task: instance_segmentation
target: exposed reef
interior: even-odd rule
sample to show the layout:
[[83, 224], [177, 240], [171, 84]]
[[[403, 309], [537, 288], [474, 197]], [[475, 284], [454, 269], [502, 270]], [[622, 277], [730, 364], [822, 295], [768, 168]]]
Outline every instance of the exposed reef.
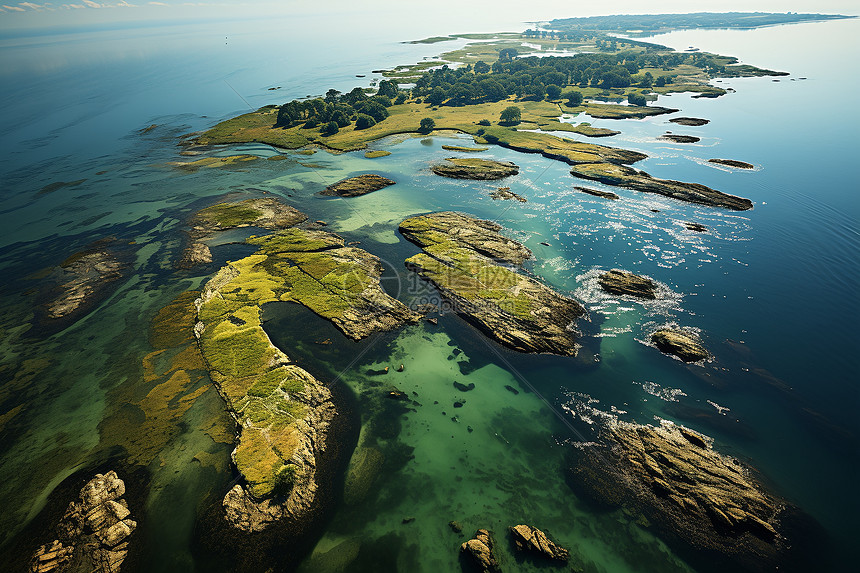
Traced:
[[329, 196], [350, 197], [361, 196], [371, 192], [376, 191], [395, 184], [395, 181], [375, 174], [365, 174], [345, 179], [326, 187], [320, 194]]
[[701, 126], [710, 123], [710, 120], [700, 118], [684, 117], [677, 118], [673, 118], [669, 120], [670, 122], [686, 126]]
[[442, 149], [447, 151], [470, 152], [479, 152], [486, 151], [490, 148], [486, 147], [469, 147], [449, 145], [442, 145]]
[[261, 323], [261, 304], [278, 301], [296, 301], [333, 323], [348, 336], [356, 340], [378, 331], [392, 329], [418, 320], [419, 315], [385, 293], [378, 282], [383, 270], [378, 259], [365, 251], [344, 245], [343, 239], [329, 232], [291, 228], [272, 235], [247, 240], [260, 248], [256, 253], [227, 265], [208, 282], [197, 304], [199, 321], [194, 329], [213, 381], [242, 431], [232, 459], [244, 479], [244, 485], [236, 485], [223, 500], [227, 521], [245, 532], [260, 531], [277, 519], [301, 520], [314, 506], [318, 486], [316, 473], [320, 458], [325, 453], [327, 433], [336, 413], [329, 389], [272, 344]]
[[736, 168], [745, 169], [753, 169], [756, 167], [754, 165], [749, 163], [737, 160], [725, 159], [709, 159], [708, 162], [711, 163], [728, 166]]
[[247, 199], [235, 202], [223, 202], [204, 208], [193, 215], [188, 222], [190, 229], [187, 233], [189, 239], [180, 259], [175, 265], [180, 268], [190, 268], [197, 264], [212, 262], [211, 250], [205, 242], [219, 232], [242, 227], [252, 226], [270, 230], [284, 229], [305, 221], [308, 217], [291, 206], [284, 204], [274, 197]]
[[503, 162], [471, 158], [446, 158], [447, 163], [433, 165], [431, 169], [435, 174], [449, 178], [483, 180], [495, 180], [518, 174], [520, 168], [512, 162]]
[[570, 171], [573, 176], [598, 181], [605, 184], [623, 187], [645, 192], [658, 194], [688, 202], [736, 210], [745, 210], [752, 209], [752, 202], [747, 199], [727, 194], [721, 192], [700, 184], [653, 178], [646, 173], [626, 166], [609, 163], [588, 163], [573, 166]]
[[454, 311], [488, 335], [504, 345], [522, 352], [541, 352], [565, 355], [576, 355], [576, 335], [571, 327], [574, 320], [584, 314], [584, 308], [574, 300], [560, 295], [536, 280], [512, 269], [531, 256], [531, 252], [521, 244], [500, 234], [500, 225], [454, 212], [443, 212], [410, 218], [400, 224], [399, 230], [409, 240], [423, 248], [424, 252], [407, 259], [406, 266], [434, 284], [450, 303]]
[[128, 553], [129, 538], [136, 528], [138, 523], [131, 519], [127, 503], [124, 499], [125, 485], [115, 472], [111, 471], [103, 475], [99, 473], [80, 490], [79, 499], [70, 503], [63, 517], [56, 527], [57, 539], [38, 548], [29, 566], [29, 573], [57, 573], [73, 571], [85, 571], [95, 573], [118, 573]]
[[698, 549], [718, 551], [744, 564], [757, 563], [756, 570], [775, 557], [784, 546], [777, 528], [785, 502], [766, 491], [749, 470], [738, 461], [715, 450], [711, 438], [670, 422], [655, 426], [616, 421], [602, 428], [598, 442], [571, 449], [570, 483], [589, 497], [611, 506], [622, 506], [641, 513], [661, 531]]
[[700, 138], [695, 136], [683, 135], [678, 134], [666, 133], [658, 137], [659, 140], [671, 141], [675, 143], [695, 143], [701, 140]]
[[521, 551], [535, 553], [553, 561], [567, 562], [569, 558], [569, 551], [551, 541], [543, 531], [531, 526], [524, 524], [508, 527], [516, 548]]
[[525, 203], [527, 200], [526, 198], [516, 193], [511, 191], [509, 187], [501, 187], [496, 190], [490, 192], [490, 196], [495, 200], [514, 200]]
[[700, 341], [697, 336], [686, 331], [670, 329], [659, 329], [651, 335], [651, 340], [658, 349], [662, 352], [676, 356], [685, 362], [694, 362], [708, 358], [709, 354]]
[[603, 191], [591, 188], [579, 186], [575, 186], [574, 189], [581, 192], [606, 199], [615, 200], [619, 199], [619, 196], [613, 192]]
[[656, 285], [651, 279], [633, 274], [622, 270], [614, 269], [600, 275], [598, 281], [602, 289], [612, 294], [632, 296], [647, 299], [656, 299]]

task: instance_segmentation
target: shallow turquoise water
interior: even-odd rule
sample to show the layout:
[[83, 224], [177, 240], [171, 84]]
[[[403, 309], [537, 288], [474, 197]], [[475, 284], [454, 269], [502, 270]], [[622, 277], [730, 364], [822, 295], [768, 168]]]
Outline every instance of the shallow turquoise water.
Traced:
[[[404, 300], [432, 294], [410, 279], [401, 261], [418, 250], [396, 234], [398, 221], [417, 213], [452, 208], [497, 221], [534, 251], [533, 273], [586, 303], [583, 360], [525, 356], [503, 350], [454, 316], [385, 337], [351, 365], [357, 347], [339, 338], [328, 352], [313, 341], [337, 335], [288, 309], [272, 309], [266, 328], [289, 354], [354, 395], [362, 425], [357, 449], [376, 447], [385, 458], [370, 494], [340, 506], [304, 568], [321, 571], [326, 552], [356, 556], [351, 570], [448, 570], [457, 566], [456, 547], [462, 541], [446, 525], [453, 518], [469, 530], [528, 522], [547, 530], [594, 571], [687, 571], [701, 566], [678, 557], [630, 514], [596, 512], [576, 498], [563, 479], [565, 450], [583, 427], [571, 425], [571, 411], [650, 423], [657, 417], [680, 421], [715, 438], [719, 447], [754, 464], [775, 490], [816, 518], [828, 533], [834, 570], [847, 570], [856, 533], [858, 442], [856, 365], [858, 305], [858, 202], [851, 170], [857, 122], [832, 94], [856, 92], [860, 85], [837, 62], [856, 46], [857, 22], [846, 21], [739, 32], [676, 33], [656, 39], [682, 49], [692, 44], [793, 74], [788, 78], [723, 80], [738, 92], [713, 100], [674, 95], [659, 102], [712, 122], [700, 128], [679, 127], [663, 118], [590, 122], [624, 132], [600, 143], [640, 150], [651, 156], [638, 166], [655, 176], [698, 182], [754, 200], [754, 211], [730, 213], [625, 190], [614, 203], [576, 192], [565, 164], [493, 147], [481, 156], [517, 162], [522, 172], [504, 183], [529, 203], [494, 201], [487, 194], [496, 184], [438, 179], [428, 169], [450, 137], [378, 141], [392, 155], [369, 161], [361, 153], [298, 155], [276, 162], [260, 160], [232, 169], [179, 172], [164, 164], [178, 159], [177, 137], [243, 110], [234, 86], [254, 107], [370, 80], [370, 67], [407, 63], [435, 53], [438, 47], [397, 45], [392, 38], [334, 44], [334, 53], [261, 61], [253, 56], [261, 38], [279, 37], [276, 27], [237, 33], [221, 54], [221, 30], [212, 26], [77, 36], [37, 48], [19, 39], [4, 39], [3, 59], [52, 63], [42, 71], [6, 66], [0, 103], [15, 122], [4, 121], [2, 172], [0, 267], [4, 273], [1, 390], [0, 415], [22, 404], [25, 412], [0, 435], [0, 498], [5, 501], [3, 552], [21, 551], [16, 534], [38, 516], [50, 494], [68, 476], [123, 459], [103, 421], [118, 412], [136, 421], [122, 391], [146, 388], [138, 364], [151, 349], [146, 334], [150, 318], [180, 291], [198, 287], [217, 266], [174, 272], [182, 219], [206, 198], [269, 191], [377, 255], [387, 264], [386, 287]], [[223, 408], [210, 390], [185, 413], [158, 458], [133, 480], [140, 485], [141, 542], [147, 555], [133, 562], [141, 571], [190, 570], [207, 560], [192, 552], [196, 515], [224, 493], [233, 477], [226, 468], [230, 448], [200, 428]], [[108, 234], [131, 244], [135, 269], [106, 303], [67, 330], [45, 338], [21, 337], [34, 301], [30, 275]], [[686, 367], [643, 343], [650, 329], [668, 322], [698, 328], [718, 360], [703, 367]], [[595, 270], [618, 267], [649, 275], [661, 283], [667, 298], [646, 304], [607, 297], [594, 287]], [[324, 185], [368, 170], [394, 178], [398, 185], [347, 201], [315, 196]], [[723, 169], [703, 163], [712, 157], [740, 159], [758, 166], [752, 173]], [[673, 145], [655, 139], [666, 130], [702, 136], [699, 145]], [[379, 398], [391, 385], [409, 394], [415, 403], [401, 410]], [[48, 182], [85, 179], [85, 183], [37, 196]], [[241, 247], [213, 247], [217, 261], [241, 257]], [[225, 148], [266, 157], [277, 153], [266, 145]], [[106, 46], [126, 46], [121, 58], [94, 57]], [[401, 364], [405, 372], [372, 377], [367, 371]], [[287, 53], [313, 38], [299, 36], [281, 45]], [[708, 225], [706, 235], [684, 230], [687, 220]], [[180, 62], [169, 56], [178, 46], [188, 50]], [[465, 394], [454, 388], [453, 381], [476, 386]]]

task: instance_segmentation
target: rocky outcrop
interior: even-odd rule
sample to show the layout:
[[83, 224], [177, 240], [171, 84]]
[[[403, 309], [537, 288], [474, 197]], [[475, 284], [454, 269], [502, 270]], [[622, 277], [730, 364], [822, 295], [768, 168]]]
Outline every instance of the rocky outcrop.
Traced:
[[361, 196], [371, 192], [376, 191], [395, 184], [395, 181], [375, 174], [365, 174], [359, 176], [345, 179], [326, 187], [320, 194], [329, 196], [350, 197]]
[[212, 254], [206, 242], [219, 232], [237, 228], [253, 226], [269, 230], [282, 230], [306, 221], [307, 216], [291, 206], [285, 204], [273, 197], [247, 199], [236, 202], [222, 202], [203, 209], [192, 215], [188, 222], [190, 228], [187, 232], [188, 239], [180, 259], [175, 265], [179, 268], [190, 268], [198, 264], [212, 262]]
[[709, 159], [707, 162], [727, 166], [742, 169], [753, 169], [756, 167], [754, 165], [749, 163], [737, 160], [725, 159]]
[[573, 176], [598, 181], [605, 184], [623, 187], [645, 192], [658, 194], [684, 201], [735, 210], [748, 210], [753, 208], [752, 202], [747, 199], [727, 194], [721, 192], [700, 184], [653, 178], [646, 173], [627, 166], [609, 163], [587, 163], [573, 166], [570, 171]]
[[291, 301], [302, 304], [317, 314], [330, 320], [348, 336], [357, 340], [377, 331], [394, 329], [421, 316], [384, 292], [379, 283], [382, 269], [379, 259], [363, 250], [346, 246], [341, 238], [325, 231], [290, 229], [271, 235], [248, 239], [248, 243], [259, 246], [257, 253], [227, 265], [207, 283], [199, 300], [195, 332], [212, 380], [242, 432], [232, 458], [245, 483], [232, 489], [222, 501], [228, 523], [245, 532], [260, 531], [276, 520], [302, 520], [317, 505], [318, 468], [326, 450], [327, 436], [336, 412], [329, 389], [273, 345], [261, 324], [261, 305], [276, 301]]
[[518, 174], [520, 168], [512, 162], [503, 162], [472, 158], [446, 158], [447, 163], [432, 165], [431, 169], [435, 174], [449, 178], [483, 180], [495, 180]]
[[494, 550], [494, 541], [490, 532], [485, 529], [477, 530], [474, 538], [463, 543], [460, 548], [460, 552], [468, 557], [481, 573], [499, 573], [500, 569]]
[[753, 476], [750, 470], [738, 461], [715, 450], [711, 438], [665, 420], [659, 427], [616, 421], [602, 428], [598, 441], [571, 450], [570, 482], [588, 496], [612, 506], [622, 506], [642, 514], [662, 532], [700, 549], [715, 550], [745, 562], [754, 561], [757, 569], [781, 549], [778, 518], [786, 503], [768, 492]]
[[32, 573], [48, 573], [78, 570], [96, 573], [118, 573], [128, 552], [129, 538], [136, 528], [138, 523], [131, 519], [127, 503], [122, 497], [125, 493], [125, 483], [112, 471], [105, 474], [98, 474], [80, 490], [79, 499], [70, 504], [56, 529], [57, 539], [40, 547], [35, 553], [28, 570]]
[[406, 238], [422, 247], [424, 252], [407, 259], [406, 266], [435, 285], [454, 311], [498, 342], [521, 352], [541, 352], [565, 355], [576, 355], [576, 335], [572, 328], [573, 321], [585, 313], [583, 307], [572, 299], [562, 296], [533, 278], [520, 273], [510, 266], [518, 266], [532, 254], [521, 244], [500, 234], [500, 225], [454, 212], [443, 212], [406, 219], [398, 228]]
[[527, 525], [516, 525], [509, 528], [514, 544], [518, 550], [539, 554], [551, 560], [566, 562], [569, 558], [569, 551], [549, 540], [545, 533], [534, 527]]
[[598, 281], [602, 289], [612, 294], [632, 296], [652, 300], [656, 298], [656, 285], [651, 279], [616, 269], [600, 274]]
[[698, 118], [686, 117], [681, 117], [677, 118], [673, 118], [669, 120], [670, 122], [686, 126], [701, 126], [710, 123], [710, 120]]
[[685, 222], [684, 225], [686, 229], [691, 231], [703, 233], [708, 231], [708, 227], [700, 223], [694, 222]]
[[509, 187], [501, 187], [496, 190], [490, 192], [490, 196], [495, 200], [514, 200], [525, 203], [527, 200], [526, 198], [516, 193], [511, 191]]
[[651, 335], [651, 342], [662, 352], [676, 356], [685, 362], [694, 362], [708, 358], [709, 354], [703, 346], [697, 336], [689, 332], [672, 329], [659, 329]]
[[659, 140], [671, 141], [675, 143], [695, 143], [701, 140], [700, 138], [695, 136], [683, 135], [678, 134], [666, 133], [658, 137]]
[[606, 199], [615, 200], [619, 199], [618, 195], [614, 193], [581, 186], [575, 186], [574, 189], [581, 192]]

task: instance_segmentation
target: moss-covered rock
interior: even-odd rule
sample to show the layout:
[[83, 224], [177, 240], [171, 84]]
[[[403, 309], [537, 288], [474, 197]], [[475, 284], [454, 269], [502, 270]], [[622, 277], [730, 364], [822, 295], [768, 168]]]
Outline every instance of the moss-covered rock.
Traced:
[[753, 169], [756, 167], [754, 165], [749, 163], [737, 160], [725, 159], [720, 159], [717, 158], [713, 159], [709, 159], [707, 162], [727, 166], [742, 169]]
[[364, 174], [359, 176], [348, 178], [326, 187], [320, 194], [322, 195], [346, 197], [351, 197], [360, 196], [395, 184], [395, 181], [379, 175], [371, 174]]
[[661, 135], [657, 138], [665, 141], [670, 141], [676, 143], [695, 143], [700, 141], [700, 137], [685, 135], [669, 133]]
[[615, 200], [619, 199], [619, 196], [616, 194], [611, 192], [599, 190], [587, 187], [575, 186], [574, 189], [581, 192], [606, 199]]
[[522, 352], [542, 352], [565, 355], [576, 355], [575, 333], [570, 327], [575, 319], [584, 314], [584, 309], [576, 301], [560, 295], [533, 278], [520, 273], [509, 267], [518, 265], [531, 256], [530, 251], [519, 243], [500, 234], [501, 226], [451, 211], [409, 218], [401, 223], [400, 231], [406, 238], [422, 247], [424, 251], [406, 260], [407, 266], [435, 285], [444, 297], [450, 301], [453, 310], [500, 343]]
[[519, 172], [519, 167], [511, 162], [503, 162], [473, 158], [447, 158], [445, 163], [433, 165], [431, 168], [434, 173], [441, 176], [460, 179], [489, 180], [496, 180], [515, 175]]
[[623, 187], [645, 192], [658, 194], [688, 202], [726, 208], [733, 210], [748, 210], [753, 208], [752, 202], [748, 199], [726, 194], [700, 184], [653, 178], [647, 174], [627, 166], [610, 163], [587, 163], [575, 165], [571, 168], [571, 174], [577, 177], [601, 182], [605, 184]]
[[380, 288], [381, 266], [377, 258], [362, 250], [345, 246], [342, 238], [327, 232], [293, 228], [269, 236], [250, 238], [248, 242], [259, 247], [256, 253], [229, 264], [208, 282], [198, 302], [196, 333], [213, 381], [239, 425], [241, 431], [233, 459], [246, 484], [230, 491], [224, 501], [228, 521], [244, 531], [259, 531], [275, 520], [301, 517], [313, 506], [317, 490], [316, 469], [335, 410], [329, 389], [273, 345], [261, 324], [261, 305], [276, 301], [295, 301], [330, 320], [348, 336], [358, 340], [375, 331], [393, 329], [419, 317]]
[[670, 122], [686, 126], [701, 126], [710, 123], [710, 120], [700, 118], [686, 117], [681, 117], [677, 118], [673, 118], [669, 120]]

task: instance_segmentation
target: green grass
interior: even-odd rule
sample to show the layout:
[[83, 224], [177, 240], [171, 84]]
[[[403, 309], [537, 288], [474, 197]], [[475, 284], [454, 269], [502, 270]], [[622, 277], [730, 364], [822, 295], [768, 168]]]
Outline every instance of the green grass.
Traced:
[[261, 211], [248, 206], [242, 203], [221, 203], [205, 208], [197, 213], [197, 217], [203, 220], [211, 222], [223, 228], [230, 228], [242, 225], [250, 225], [263, 215]]
[[363, 156], [370, 159], [384, 157], [392, 154], [391, 152], [383, 150], [375, 150], [371, 151], [366, 151]]

